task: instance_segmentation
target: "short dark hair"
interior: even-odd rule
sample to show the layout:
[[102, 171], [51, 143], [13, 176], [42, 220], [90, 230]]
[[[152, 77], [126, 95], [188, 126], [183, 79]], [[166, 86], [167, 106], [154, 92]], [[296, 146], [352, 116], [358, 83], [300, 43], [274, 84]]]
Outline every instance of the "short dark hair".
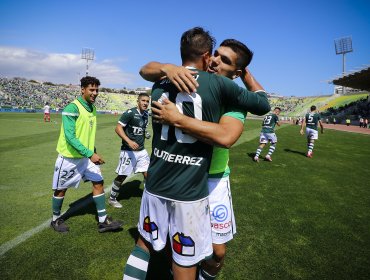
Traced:
[[317, 109], [315, 105], [312, 105], [310, 108], [311, 111], [313, 111]]
[[100, 86], [100, 82], [97, 78], [89, 76], [86, 76], [84, 77], [80, 80], [81, 84], [81, 88], [85, 88], [89, 86], [89, 85], [93, 85]]
[[141, 93], [138, 95], [138, 99], [139, 101], [141, 97], [145, 96], [146, 97], [150, 97], [149, 94], [145, 93]]
[[204, 30], [202, 27], [196, 27], [184, 32], [181, 37], [180, 46], [181, 57], [183, 61], [194, 61], [198, 59], [202, 55], [207, 52], [212, 56], [213, 49], [216, 43], [215, 37], [211, 36], [209, 32]]
[[281, 108], [279, 107], [275, 107], [274, 110], [277, 109], [280, 111], [281, 111]]
[[234, 39], [225, 39], [220, 45], [220, 46], [227, 47], [231, 48], [237, 55], [237, 58], [236, 65], [240, 71], [246, 68], [250, 63], [253, 57], [253, 53], [246, 45], [239, 41]]

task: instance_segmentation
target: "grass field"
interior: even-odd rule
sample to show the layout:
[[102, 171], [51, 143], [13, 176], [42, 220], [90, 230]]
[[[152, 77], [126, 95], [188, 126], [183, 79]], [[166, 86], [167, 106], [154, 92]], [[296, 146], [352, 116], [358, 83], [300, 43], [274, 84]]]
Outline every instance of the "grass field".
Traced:
[[[238, 233], [228, 246], [228, 251], [225, 265], [217, 279], [370, 279], [370, 229], [369, 136], [329, 130], [316, 142], [313, 160], [305, 157], [306, 146], [304, 137], [299, 135], [298, 126], [284, 125], [277, 132], [279, 142], [272, 162], [262, 161], [258, 164], [251, 161], [258, 143], [260, 121], [247, 120], [243, 136], [231, 150], [231, 181]], [[99, 234], [95, 218], [95, 207], [92, 201], [90, 184], [81, 184], [79, 189], [68, 190], [62, 210], [68, 212], [69, 234], [58, 234], [49, 228], [51, 213], [51, 185], [56, 153], [55, 149], [60, 127], [60, 116], [52, 115], [53, 123], [43, 123], [41, 114], [0, 114], [0, 152], [1, 156], [0, 199], [0, 245], [0, 279], [122, 279], [122, 270], [137, 238], [136, 226], [143, 186], [141, 175], [133, 176], [120, 195], [124, 209], [107, 208], [110, 215], [125, 222], [124, 229], [120, 232]], [[98, 115], [97, 149], [107, 163], [102, 167], [107, 189], [111, 184], [118, 159], [120, 142], [114, 131], [117, 116]], [[165, 257], [159, 253], [152, 258], [147, 279], [167, 279], [168, 275]], [[149, 140], [146, 149], [151, 150]], [[261, 154], [266, 155], [267, 149]]]

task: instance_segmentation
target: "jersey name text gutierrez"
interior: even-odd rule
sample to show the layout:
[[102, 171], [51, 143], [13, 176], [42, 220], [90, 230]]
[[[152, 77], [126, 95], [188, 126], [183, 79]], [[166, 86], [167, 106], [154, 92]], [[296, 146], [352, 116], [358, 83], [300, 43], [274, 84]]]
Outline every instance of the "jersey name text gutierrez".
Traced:
[[203, 157], [195, 157], [185, 156], [181, 155], [171, 154], [163, 150], [160, 150], [156, 148], [154, 148], [154, 155], [159, 158], [161, 158], [166, 161], [169, 162], [178, 163], [188, 165], [192, 165], [201, 166], [201, 162], [203, 161]]

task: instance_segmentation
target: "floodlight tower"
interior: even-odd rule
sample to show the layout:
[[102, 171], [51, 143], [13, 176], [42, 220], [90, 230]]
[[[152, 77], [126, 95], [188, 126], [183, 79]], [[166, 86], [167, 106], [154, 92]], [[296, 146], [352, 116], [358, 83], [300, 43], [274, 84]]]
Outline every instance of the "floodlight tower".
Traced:
[[87, 48], [83, 48], [82, 50], [81, 59], [85, 59], [86, 61], [86, 76], [88, 76], [88, 68], [89, 60], [93, 61], [95, 57], [95, 54], [93, 49]]
[[[344, 37], [342, 38], [341, 38], [334, 40], [336, 53], [338, 56], [338, 54], [342, 54], [342, 74], [344, 77], [345, 73], [345, 54], [353, 51], [352, 44], [352, 38], [350, 37]], [[346, 87], [342, 86], [343, 94], [345, 94], [345, 88]]]

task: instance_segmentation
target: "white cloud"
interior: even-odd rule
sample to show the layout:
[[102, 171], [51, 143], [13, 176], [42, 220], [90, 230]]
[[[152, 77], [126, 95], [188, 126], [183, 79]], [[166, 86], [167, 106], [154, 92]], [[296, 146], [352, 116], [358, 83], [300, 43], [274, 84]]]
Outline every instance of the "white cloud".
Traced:
[[[55, 83], [70, 84], [79, 84], [79, 78], [85, 75], [86, 69], [86, 61], [81, 59], [80, 54], [73, 54], [45, 53], [28, 49], [4, 46], [0, 46], [0, 76], [7, 77], [22, 77], [28, 79], [34, 79], [40, 81], [47, 81]], [[135, 83], [137, 77], [133, 74], [124, 72], [108, 58], [102, 61], [94, 61], [89, 63], [89, 75], [96, 76], [101, 82], [103, 86], [109, 86], [114, 85], [119, 86], [129, 86]]]

